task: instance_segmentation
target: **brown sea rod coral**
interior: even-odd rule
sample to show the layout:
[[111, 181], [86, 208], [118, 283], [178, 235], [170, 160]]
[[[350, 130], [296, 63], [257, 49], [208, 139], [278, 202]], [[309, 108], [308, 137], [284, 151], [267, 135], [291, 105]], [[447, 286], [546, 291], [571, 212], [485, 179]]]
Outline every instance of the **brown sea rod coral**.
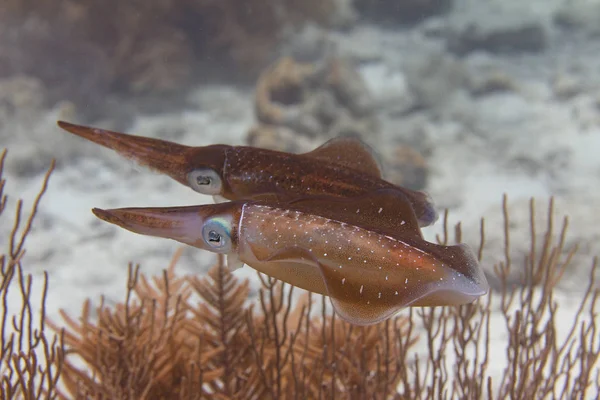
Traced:
[[[167, 360], [174, 364], [193, 365], [198, 369], [170, 366], [168, 370], [184, 374], [170, 380], [146, 377], [144, 391], [152, 399], [152, 393], [172, 393], [173, 398], [233, 398], [237, 399], [290, 398], [460, 399], [467, 398], [561, 399], [584, 398], [600, 390], [598, 359], [600, 352], [600, 333], [597, 326], [598, 287], [593, 278], [598, 268], [595, 260], [590, 267], [590, 285], [579, 296], [579, 308], [565, 319], [555, 298], [555, 286], [563, 271], [568, 268], [573, 253], [561, 252], [565, 228], [561, 232], [557, 241], [544, 240], [542, 252], [534, 249], [522, 264], [510, 259], [508, 232], [506, 238], [506, 259], [496, 267], [497, 279], [504, 284], [485, 299], [464, 307], [426, 308], [404, 312], [395, 319], [372, 327], [352, 326], [330, 314], [325, 299], [310, 294], [295, 300], [292, 287], [259, 275], [262, 283], [257, 302], [248, 302], [248, 283], [240, 283], [219, 261], [206, 278], [184, 277], [189, 286], [179, 284], [182, 278], [173, 277], [172, 264], [161, 285], [139, 290], [132, 284], [125, 305], [113, 309], [100, 305], [100, 322], [91, 322], [86, 316], [80, 324], [70, 323], [72, 334], [67, 335], [66, 341], [73, 354], [86, 353], [87, 370], [76, 370], [72, 358], [67, 361], [63, 375], [72, 396], [94, 393], [119, 393], [123, 399], [136, 390], [135, 382], [114, 378], [123, 374], [131, 375], [130, 364], [107, 363], [101, 357], [114, 351], [114, 343], [92, 340], [84, 333], [105, 331], [112, 334], [112, 340], [124, 340], [104, 324], [122, 324], [132, 297], [145, 304], [167, 304], [170, 300], [182, 312], [180, 334], [171, 329], [169, 336], [175, 341], [171, 347], [155, 346], [158, 352], [168, 351]], [[136, 342], [145, 343], [141, 332], [131, 335], [123, 357], [139, 359]], [[535, 277], [516, 285], [508, 285], [508, 269], [518, 267], [527, 276]], [[136, 320], [155, 320], [154, 312], [136, 314]], [[445, 232], [438, 242], [450, 243], [446, 213]], [[531, 203], [531, 231], [535, 237], [534, 203]], [[485, 228], [482, 220], [480, 258], [484, 248]], [[171, 278], [180, 290], [165, 291]], [[171, 353], [173, 348], [186, 348], [181, 356]], [[462, 237], [459, 224], [454, 230], [456, 241]], [[553, 237], [550, 223], [545, 236]], [[188, 390], [183, 381], [196, 389]], [[500, 333], [508, 339], [497, 339]], [[561, 333], [562, 326], [571, 328]]]
[[[493, 229], [505, 229], [504, 258], [494, 269], [499, 285], [488, 297], [468, 306], [405, 310], [396, 319], [371, 327], [351, 326], [330, 313], [325, 298], [313, 295], [294, 296], [297, 289], [260, 275], [261, 287], [257, 298], [250, 300], [248, 282], [241, 282], [219, 262], [205, 277], [178, 276], [176, 272], [179, 251], [161, 277], [147, 278], [131, 265], [125, 300], [114, 307], [101, 302], [96, 308], [97, 316], [93, 318], [89, 301], [76, 321], [63, 313], [68, 325], [63, 335], [52, 335], [46, 327], [43, 300], [40, 323], [33, 318], [30, 277], [23, 276], [21, 260], [41, 195], [36, 199], [30, 219], [22, 223], [19, 202], [13, 230], [0, 238], [9, 250], [2, 258], [1, 312], [2, 332], [1, 364], [3, 399], [74, 398], [99, 399], [303, 399], [307, 398], [342, 399], [572, 399], [595, 398], [600, 389], [600, 335], [597, 322], [599, 289], [595, 278], [599, 268], [595, 259], [591, 264], [588, 286], [568, 295], [577, 309], [564, 313], [556, 283], [571, 267], [572, 253], [563, 249], [566, 225], [555, 234], [552, 221], [547, 225], [540, 244], [535, 216], [535, 203], [530, 203], [530, 226], [522, 227], [531, 233], [531, 252], [522, 260], [511, 259], [508, 214], [505, 200], [505, 225]], [[441, 243], [451, 243], [446, 212]], [[519, 269], [526, 278], [515, 284], [509, 277], [509, 272]], [[2, 193], [4, 181], [0, 178], [0, 217], [7, 203]], [[480, 259], [485, 249], [485, 225], [481, 223]], [[7, 293], [14, 289], [20, 292], [21, 307]], [[454, 242], [462, 239], [460, 224], [454, 228]], [[10, 309], [18, 310], [13, 319]]]
[[[28, 217], [24, 219], [22, 199], [17, 201], [13, 221], [7, 221], [7, 196], [4, 192], [6, 181], [3, 177], [4, 164], [7, 152], [3, 150], [0, 154], [0, 234], [3, 249], [0, 256], [0, 399], [54, 399], [58, 396], [57, 385], [62, 369], [64, 357], [63, 334], [56, 335], [46, 329], [44, 307], [47, 291], [47, 273], [45, 273], [42, 285], [42, 304], [40, 317], [35, 317], [35, 308], [32, 304], [32, 276], [25, 273], [22, 266], [26, 239], [29, 233], [41, 199], [46, 190], [54, 164], [50, 168], [45, 176], [41, 190], [35, 199]], [[11, 297], [11, 291], [17, 295]]]
[[[351, 326], [322, 311], [317, 317], [310, 314], [312, 302], [307, 299], [297, 303], [292, 300], [293, 288], [269, 278], [261, 277], [263, 284], [259, 292], [260, 306], [252, 307], [248, 301], [248, 282], [240, 283], [220, 260], [206, 278], [188, 277], [183, 278], [173, 275], [177, 256], [164, 275], [151, 283], [132, 266], [126, 300], [114, 309], [101, 303], [97, 309], [98, 321], [91, 321], [89, 302], [85, 306], [78, 323], [63, 313], [69, 327], [65, 339], [71, 355], [63, 369], [62, 380], [69, 394], [64, 397], [126, 399], [139, 397], [151, 399], [170, 398], [186, 399], [209, 398], [261, 399], [268, 398], [313, 398], [319, 393], [326, 395], [334, 392], [355, 393], [373, 396], [381, 391], [393, 393], [399, 382], [401, 363], [396, 359], [414, 343], [415, 335], [407, 330], [407, 321], [404, 317], [366, 329]], [[88, 366], [83, 369], [75, 365], [76, 357]], [[359, 349], [364, 357], [355, 358], [354, 352]]]
[[184, 279], [175, 277], [173, 271], [177, 256], [163, 276], [149, 280], [144, 276], [138, 276], [138, 267], [131, 266], [125, 302], [113, 310], [101, 303], [96, 309], [97, 321], [91, 321], [89, 301], [84, 304], [82, 315], [78, 323], [62, 313], [70, 330], [64, 340], [71, 345], [71, 351], [83, 360], [90, 368], [80, 369], [71, 363], [66, 363], [63, 372], [62, 381], [68, 392], [77, 398], [110, 399], [155, 398], [192, 398], [203, 393], [202, 386], [220, 377], [223, 371], [218, 368], [207, 368], [217, 351], [204, 343], [202, 335], [192, 336], [186, 331], [188, 310], [186, 303], [191, 292]]

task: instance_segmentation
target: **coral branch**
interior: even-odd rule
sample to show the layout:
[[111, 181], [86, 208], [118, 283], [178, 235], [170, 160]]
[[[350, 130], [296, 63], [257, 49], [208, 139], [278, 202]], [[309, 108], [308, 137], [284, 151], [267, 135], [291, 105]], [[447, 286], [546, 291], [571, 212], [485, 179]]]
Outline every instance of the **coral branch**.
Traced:
[[[44, 273], [41, 290], [42, 291], [39, 321], [35, 316], [34, 306], [31, 304], [33, 279], [31, 274], [25, 274], [22, 264], [26, 240], [29, 234], [41, 200], [48, 186], [49, 179], [54, 167], [53, 161], [43, 180], [42, 187], [35, 199], [23, 230], [19, 233], [20, 223], [23, 217], [22, 213], [23, 201], [18, 199], [13, 220], [13, 227], [9, 235], [6, 253], [0, 254], [0, 325], [0, 398], [5, 399], [19, 398], [28, 399], [55, 399], [58, 395], [57, 387], [64, 363], [64, 335], [60, 329], [58, 335], [52, 335], [46, 328], [45, 302], [48, 291], [48, 273]], [[6, 210], [7, 196], [4, 191], [6, 181], [3, 177], [4, 162], [8, 151], [4, 150], [0, 153], [0, 218], [3, 218]], [[18, 302], [8, 303], [10, 289], [21, 292]]]
[[[556, 285], [571, 267], [576, 249], [565, 249], [567, 218], [557, 231], [553, 219], [553, 200], [548, 203], [549, 220], [541, 242], [537, 240], [534, 201], [530, 202], [530, 224], [531, 244], [529, 254], [520, 262], [511, 259], [508, 206], [504, 198], [504, 258], [494, 269], [501, 286], [488, 297], [468, 306], [407, 310], [394, 319], [369, 327], [352, 326], [330, 313], [328, 299], [306, 293], [300, 295], [288, 285], [260, 275], [259, 299], [249, 300], [249, 282], [240, 282], [224, 265], [222, 257], [204, 278], [177, 275], [176, 268], [182, 249], [178, 250], [162, 276], [149, 278], [139, 272], [139, 266], [130, 265], [125, 300], [113, 307], [100, 302], [93, 319], [89, 300], [83, 305], [80, 318], [76, 320], [63, 313], [65, 329], [46, 321], [47, 272], [42, 281], [41, 316], [37, 319], [32, 301], [33, 278], [22, 269], [25, 244], [51, 172], [51, 167], [27, 220], [22, 217], [22, 202], [17, 203], [12, 232], [7, 237], [7, 252], [0, 256], [1, 277], [0, 292], [0, 346], [1, 398], [179, 399], [372, 398], [376, 399], [485, 398], [495, 399], [592, 398], [600, 391], [600, 333], [597, 322], [600, 293], [596, 279], [600, 265], [596, 258], [590, 266], [589, 284], [582, 292], [570, 295], [580, 303], [568, 316], [560, 308]], [[446, 213], [440, 242], [447, 243], [462, 239], [461, 226], [449, 227]], [[7, 207], [2, 174], [6, 151], [0, 154], [0, 218]], [[500, 333], [508, 339], [502, 353], [492, 343]], [[479, 254], [482, 258], [486, 226], [481, 222]], [[9, 290], [19, 291], [18, 304], [9, 302]], [[514, 272], [521, 277], [517, 285], [507, 278]], [[59, 332], [50, 336], [47, 325]]]

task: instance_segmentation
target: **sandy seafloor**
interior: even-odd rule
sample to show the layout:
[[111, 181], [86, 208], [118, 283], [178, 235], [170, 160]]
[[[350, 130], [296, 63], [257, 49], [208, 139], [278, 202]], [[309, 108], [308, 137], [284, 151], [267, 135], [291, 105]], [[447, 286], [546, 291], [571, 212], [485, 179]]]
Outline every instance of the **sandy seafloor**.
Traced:
[[[382, 126], [381, 147], [393, 141], [428, 147], [429, 180], [427, 188], [440, 212], [448, 207], [452, 224], [461, 220], [467, 242], [476, 247], [480, 217], [486, 217], [487, 248], [483, 266], [488, 270], [503, 257], [501, 203], [503, 193], [508, 194], [512, 216], [513, 254], [520, 261], [529, 247], [528, 200], [536, 197], [540, 219], [539, 233], [543, 232], [548, 196], [556, 197], [556, 216], [570, 215], [570, 226], [566, 247], [579, 242], [580, 250], [557, 293], [560, 318], [570, 319], [588, 279], [587, 270], [594, 255], [600, 254], [600, 232], [598, 212], [600, 201], [600, 42], [587, 24], [565, 32], [551, 22], [561, 1], [551, 1], [536, 9], [531, 2], [532, 16], [515, 9], [502, 17], [528, 18], [544, 27], [548, 39], [544, 49], [519, 52], [499, 52], [476, 51], [455, 59], [464, 75], [474, 81], [491, 69], [500, 73], [510, 84], [511, 89], [474, 96], [463, 81], [456, 82], [443, 71], [424, 76], [410, 72], [409, 64], [423, 62], [432, 56], [451, 57], [438, 40], [423, 33], [434, 31], [449, 20], [465, 18], [463, 14], [433, 19], [413, 28], [396, 30], [359, 23], [347, 33], [331, 35], [343, 53], [361, 61], [359, 69], [378, 103], [378, 116]], [[113, 153], [58, 130], [54, 120], [64, 117], [57, 105], [54, 109], [8, 115], [0, 126], [2, 145], [10, 149], [6, 170], [7, 192], [12, 195], [0, 231], [4, 236], [16, 196], [26, 199], [25, 210], [31, 204], [43, 175], [20, 172], [29, 160], [37, 165], [55, 156], [58, 164], [28, 242], [23, 265], [39, 285], [44, 270], [49, 271], [48, 316], [60, 322], [58, 310], [63, 308], [72, 316], [78, 316], [83, 301], [89, 297], [96, 304], [102, 294], [110, 304], [123, 300], [128, 261], [141, 263], [144, 274], [158, 274], [166, 266], [179, 244], [170, 241], [139, 236], [98, 221], [89, 210], [93, 207], [158, 206], [208, 203], [212, 201], [164, 177], [133, 166]], [[203, 145], [217, 143], [244, 144], [246, 132], [253, 123], [253, 101], [251, 89], [222, 85], [200, 86], [187, 96], [185, 108], [167, 113], [130, 115], [132, 123], [126, 126], [128, 133], [167, 138], [186, 144]], [[179, 272], [203, 274], [215, 260], [215, 255], [188, 248], [179, 266]], [[491, 330], [498, 333], [492, 342], [490, 360], [504, 360], [504, 329]], [[407, 114], [395, 112], [398, 102], [423, 102], [421, 109]], [[423, 231], [431, 241], [441, 229], [441, 222]], [[254, 270], [246, 267], [235, 274], [255, 280]], [[93, 124], [104, 127], [113, 127], [110, 114]], [[18, 293], [13, 293], [8, 307], [18, 304]], [[491, 362], [493, 370], [502, 372], [502, 362]], [[491, 323], [503, 325], [503, 319], [498, 314]], [[569, 324], [561, 323], [558, 328], [569, 328]], [[178, 132], [175, 137], [164, 132]]]

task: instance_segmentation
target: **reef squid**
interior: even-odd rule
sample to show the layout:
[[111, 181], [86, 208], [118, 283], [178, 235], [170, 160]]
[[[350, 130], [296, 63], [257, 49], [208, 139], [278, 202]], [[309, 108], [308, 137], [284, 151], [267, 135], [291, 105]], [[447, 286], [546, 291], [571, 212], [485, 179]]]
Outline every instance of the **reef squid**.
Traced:
[[246, 264], [258, 271], [306, 290], [328, 296], [337, 314], [348, 322], [359, 325], [374, 324], [391, 317], [403, 308], [411, 306], [445, 306], [469, 303], [488, 292], [488, 284], [473, 252], [465, 245], [442, 246], [423, 239], [411, 202], [404, 192], [394, 188], [386, 188], [350, 198], [323, 196], [303, 196], [287, 202], [263, 200], [237, 200], [209, 205], [151, 208], [93, 209], [94, 214], [101, 219], [139, 234], [171, 239], [198, 248], [226, 255], [229, 268], [233, 270]]
[[438, 216], [432, 202], [426, 193], [397, 186], [383, 179], [380, 166], [371, 149], [357, 138], [334, 138], [309, 153], [295, 154], [245, 146], [231, 146], [219, 144], [199, 147], [191, 147], [164, 140], [132, 135], [58, 121], [58, 125], [67, 131], [110, 149], [142, 165], [169, 176], [178, 182], [200, 193], [214, 196], [217, 201], [250, 199], [259, 200], [289, 200], [300, 196], [315, 195], [326, 195], [340, 197], [355, 197], [380, 189], [394, 189], [408, 199], [416, 215], [420, 227], [427, 226], [435, 222]]

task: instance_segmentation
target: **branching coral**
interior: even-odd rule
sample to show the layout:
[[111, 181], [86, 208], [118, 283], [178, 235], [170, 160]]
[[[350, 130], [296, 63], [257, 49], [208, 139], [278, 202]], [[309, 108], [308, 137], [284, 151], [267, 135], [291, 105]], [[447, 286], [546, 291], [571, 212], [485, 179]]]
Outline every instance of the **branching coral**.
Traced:
[[[221, 261], [206, 278], [188, 277], [194, 292], [201, 298], [200, 304], [190, 301], [189, 291], [181, 287], [182, 308], [192, 313], [184, 322], [182, 340], [191, 337], [204, 342], [203, 353], [186, 352], [195, 360], [203, 358], [204, 380], [197, 383], [195, 396], [253, 399], [266, 398], [389, 398], [416, 399], [445, 398], [513, 398], [517, 399], [582, 398], [600, 389], [597, 379], [600, 344], [596, 312], [599, 292], [594, 277], [598, 268], [595, 261], [590, 270], [590, 284], [580, 297], [579, 307], [568, 323], [559, 315], [554, 293], [555, 284], [568, 265], [573, 253], [563, 254], [564, 228], [554, 244], [552, 222], [546, 232], [542, 250], [538, 252], [533, 239], [532, 252], [522, 265], [525, 276], [536, 277], [512, 286], [508, 280], [508, 270], [518, 264], [509, 258], [510, 239], [506, 236], [506, 260], [495, 269], [502, 288], [484, 300], [468, 306], [408, 311], [392, 321], [368, 328], [351, 326], [328, 313], [325, 298], [315, 314], [315, 302], [310, 295], [293, 300], [292, 288], [261, 276], [262, 287], [255, 305], [247, 308], [248, 285], [237, 282]], [[109, 320], [122, 320], [123, 309], [110, 310], [102, 305], [98, 315], [112, 316], [88, 327], [89, 321], [74, 328], [77, 335], [67, 337], [68, 345], [77, 353], [82, 349], [95, 348], [97, 355], [115, 351], [90, 341], [81, 333], [100, 326]], [[69, 360], [63, 376], [67, 381], [78, 380], [80, 385], [93, 379], [96, 386], [104, 387], [118, 381], [110, 376], [104, 377], [98, 367], [102, 360], [94, 360], [89, 365], [93, 372], [81, 380], [82, 370], [73, 375]], [[166, 303], [166, 284], [154, 291], [136, 292], [143, 303]], [[508, 339], [503, 354], [492, 348], [491, 341], [502, 330]], [[128, 365], [117, 366], [109, 374], [127, 372]], [[480, 257], [484, 248], [484, 226], [482, 220]], [[167, 393], [168, 389], [156, 387], [147, 393]], [[414, 345], [417, 335], [421, 337], [422, 353]], [[439, 243], [449, 243], [447, 228]], [[462, 238], [459, 224], [455, 229], [456, 241]], [[535, 239], [535, 221], [532, 216], [530, 228]], [[561, 333], [561, 324], [572, 327], [565, 333]], [[194, 376], [184, 376], [183, 381], [192, 381]], [[181, 341], [177, 348], [188, 348]], [[176, 394], [177, 386], [169, 389]]]
[[[22, 200], [17, 201], [13, 224], [7, 239], [8, 250], [0, 256], [0, 398], [5, 399], [19, 398], [30, 399], [57, 399], [57, 385], [62, 369], [64, 357], [63, 335], [54, 335], [46, 329], [44, 307], [47, 291], [47, 273], [45, 273], [42, 286], [42, 310], [39, 320], [35, 315], [32, 299], [32, 276], [24, 273], [21, 262], [25, 252], [25, 242], [29, 233], [41, 199], [46, 190], [49, 177], [55, 164], [52, 164], [44, 179], [42, 188], [35, 200], [30, 213], [23, 226]], [[0, 221], [4, 216], [7, 205], [7, 196], [4, 192], [6, 182], [2, 175], [7, 151], [3, 150], [0, 154]], [[10, 311], [16, 307], [16, 314]]]
[[[313, 295], [294, 296], [295, 289], [260, 275], [261, 286], [257, 299], [249, 300], [249, 283], [239, 282], [220, 260], [206, 277], [176, 275], [179, 251], [162, 276], [148, 279], [131, 265], [125, 301], [113, 307], [100, 302], [94, 318], [89, 301], [84, 306], [79, 321], [63, 313], [67, 326], [65, 333], [52, 337], [46, 328], [42, 303], [42, 320], [36, 325], [31, 306], [31, 277], [25, 277], [20, 264], [26, 238], [41, 195], [34, 204], [32, 214], [19, 235], [21, 202], [13, 232], [8, 238], [9, 250], [2, 262], [2, 398], [86, 398], [93, 399], [174, 398], [178, 399], [353, 398], [395, 399], [468, 398], [557, 399], [592, 398], [600, 391], [600, 333], [597, 326], [598, 286], [595, 278], [599, 268], [595, 259], [592, 264], [588, 288], [571, 295], [578, 308], [568, 316], [559, 307], [555, 285], [569, 267], [573, 253], [563, 250], [567, 220], [557, 235], [550, 220], [541, 244], [536, 239], [535, 203], [531, 202], [531, 252], [521, 263], [511, 259], [508, 215], [505, 198], [505, 257], [494, 270], [500, 286], [490, 296], [469, 306], [408, 310], [393, 320], [371, 327], [351, 326], [328, 312], [327, 300]], [[21, 292], [22, 306], [14, 318], [6, 311], [10, 284]], [[521, 269], [525, 278], [516, 283], [509, 279], [509, 270]], [[440, 243], [450, 243], [446, 212]], [[481, 223], [480, 259], [485, 249], [485, 228]], [[461, 226], [454, 227], [455, 241], [461, 241]], [[1, 196], [0, 211], [4, 211], [6, 201]], [[56, 392], [60, 380], [62, 393]]]
[[[259, 293], [260, 306], [254, 309], [248, 301], [248, 282], [240, 283], [221, 261], [202, 279], [196, 277], [178, 278], [173, 274], [177, 256], [165, 274], [151, 283], [132, 266], [126, 301], [114, 310], [102, 303], [97, 309], [98, 322], [91, 322], [89, 303], [85, 305], [79, 324], [63, 313], [69, 327], [65, 340], [72, 353], [83, 360], [88, 367], [80, 370], [70, 357], [64, 367], [62, 377], [70, 396], [89, 398], [132, 398], [140, 394], [145, 398], [227, 398], [250, 399], [277, 398], [312, 398], [331, 391], [364, 395], [374, 395], [382, 391], [392, 394], [399, 381], [398, 349], [403, 349], [403, 355], [414, 342], [414, 335], [406, 330], [406, 319], [402, 317], [390, 322], [369, 328], [355, 328], [324, 313], [314, 318], [310, 313], [312, 302], [308, 298], [296, 304], [292, 299], [293, 288], [263, 277], [263, 286]], [[356, 350], [362, 357], [355, 358]]]
[[[600, 291], [595, 278], [599, 268], [596, 258], [591, 264], [589, 285], [580, 293], [574, 294], [579, 306], [573, 315], [559, 315], [559, 305], [556, 299], [555, 286], [565, 270], [569, 270], [573, 252], [564, 252], [564, 241], [567, 223], [566, 219], [555, 244], [552, 216], [553, 200], [549, 204], [549, 220], [541, 252], [536, 246], [535, 204], [532, 199], [530, 206], [531, 253], [519, 264], [510, 258], [509, 222], [505, 196], [503, 204], [505, 219], [505, 260], [495, 266], [495, 274], [501, 283], [499, 290], [492, 291], [487, 301], [464, 307], [419, 312], [424, 322], [428, 353], [424, 369], [431, 377], [427, 385], [414, 385], [412, 390], [420, 395], [412, 398], [443, 398], [445, 393], [452, 393], [451, 398], [494, 398], [535, 399], [556, 398], [560, 399], [585, 398], [600, 391], [600, 366], [598, 362], [600, 355], [600, 331], [597, 325], [597, 309]], [[503, 349], [504, 357], [489, 342], [500, 333], [509, 339]], [[512, 285], [509, 280], [509, 270], [518, 267], [528, 279]], [[479, 255], [481, 259], [485, 243], [484, 223], [482, 219]], [[456, 242], [461, 240], [460, 224], [455, 227]], [[448, 243], [448, 233], [446, 229], [443, 236], [437, 239], [443, 243]], [[443, 224], [447, 228], [447, 212]]]
[[90, 368], [78, 369], [71, 361], [65, 364], [62, 380], [69, 392], [77, 398], [103, 398], [110, 399], [137, 398], [168, 398], [172, 396], [187, 398], [201, 392], [202, 384], [213, 380], [223, 372], [218, 369], [203, 371], [205, 364], [210, 364], [211, 354], [202, 347], [202, 337], [186, 334], [185, 303], [190, 293], [183, 280], [173, 275], [173, 264], [162, 277], [148, 281], [143, 275], [138, 282], [138, 267], [130, 266], [130, 274], [127, 286], [127, 296], [125, 302], [112, 310], [102, 303], [96, 310], [98, 322], [90, 321], [90, 303], [86, 301], [79, 324], [63, 313], [70, 332], [65, 337], [65, 341], [72, 349]]

